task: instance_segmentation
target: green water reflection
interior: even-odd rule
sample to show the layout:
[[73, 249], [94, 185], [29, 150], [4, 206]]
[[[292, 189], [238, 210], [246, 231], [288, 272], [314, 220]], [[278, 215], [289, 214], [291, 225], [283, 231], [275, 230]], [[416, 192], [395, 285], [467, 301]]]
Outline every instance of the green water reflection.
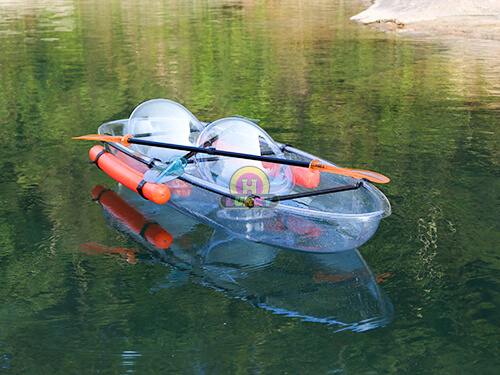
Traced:
[[[494, 373], [499, 364], [498, 270], [499, 106], [497, 61], [477, 56], [448, 41], [404, 39], [352, 23], [347, 19], [363, 9], [358, 1], [266, 1], [262, 0], [150, 1], [137, 2], [61, 0], [42, 5], [27, 0], [0, 4], [0, 355], [0, 373], [15, 374], [126, 373], [288, 373], [331, 374], [437, 373], [442, 374]], [[95, 132], [100, 123], [126, 117], [140, 102], [161, 96], [181, 102], [203, 121], [237, 114], [257, 118], [272, 137], [349, 167], [376, 170], [388, 175], [393, 181], [382, 189], [393, 205], [393, 216], [382, 222], [375, 236], [358, 250], [375, 275], [389, 273], [393, 276], [380, 283], [395, 309], [391, 324], [361, 333], [278, 314], [213, 288], [189, 274], [181, 281], [175, 278], [176, 268], [161, 262], [128, 263], [119, 256], [94, 256], [78, 251], [82, 243], [95, 242], [111, 247], [144, 250], [125, 235], [107, 226], [100, 206], [92, 203], [90, 191], [97, 184], [113, 185], [109, 178], [87, 163], [89, 143], [70, 141], [71, 136]], [[207, 235], [202, 231], [193, 231], [191, 238], [200, 247]]]

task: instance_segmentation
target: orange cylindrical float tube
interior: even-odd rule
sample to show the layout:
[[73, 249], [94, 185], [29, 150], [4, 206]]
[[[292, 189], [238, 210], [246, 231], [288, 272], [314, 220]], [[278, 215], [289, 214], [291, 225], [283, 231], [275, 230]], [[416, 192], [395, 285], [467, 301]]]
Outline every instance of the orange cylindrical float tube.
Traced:
[[[315, 188], [319, 185], [320, 179], [320, 173], [317, 171], [312, 171], [308, 168], [294, 166], [290, 166], [292, 172], [294, 184], [310, 189]], [[270, 175], [274, 177], [278, 174], [281, 168], [281, 165], [274, 163], [266, 162], [262, 162], [263, 166]]]
[[123, 162], [136, 171], [142, 174], [143, 174], [149, 169], [148, 166], [143, 163], [142, 163], [130, 156], [122, 152], [118, 152], [114, 153], [112, 149], [111, 151], [115, 157], [116, 157]]
[[130, 230], [136, 234], [140, 234], [150, 243], [161, 249], [167, 249], [171, 244], [174, 237], [156, 223], [148, 221], [145, 217], [117, 194], [103, 186], [97, 185], [92, 191], [92, 196], [111, 214]]
[[316, 171], [311, 171], [310, 169], [296, 166], [291, 166], [296, 184], [306, 188], [315, 188], [319, 185], [320, 179], [320, 172]]
[[166, 203], [170, 198], [171, 194], [169, 189], [165, 185], [147, 182], [144, 182], [142, 174], [127, 165], [121, 161], [112, 154], [108, 152], [101, 146], [95, 146], [90, 149], [89, 153], [91, 160], [95, 162], [102, 170], [115, 180], [130, 189], [140, 194], [145, 198], [150, 200], [158, 204]]

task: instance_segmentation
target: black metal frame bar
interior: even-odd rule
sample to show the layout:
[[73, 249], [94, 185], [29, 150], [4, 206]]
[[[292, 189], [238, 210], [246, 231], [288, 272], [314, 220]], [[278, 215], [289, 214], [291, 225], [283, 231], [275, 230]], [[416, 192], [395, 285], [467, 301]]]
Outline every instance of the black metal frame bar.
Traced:
[[363, 186], [363, 180], [359, 180], [356, 184], [352, 185], [348, 185], [339, 187], [329, 188], [330, 189], [315, 190], [313, 191], [281, 196], [276, 196], [268, 200], [275, 201], [281, 201], [312, 196], [322, 195], [327, 194], [351, 190], [355, 190]]
[[[245, 206], [250, 208], [254, 207], [248, 202], [253, 202], [254, 198], [259, 198], [263, 200], [267, 200], [273, 202], [277, 202], [313, 196], [328, 194], [346, 191], [355, 190], [363, 186], [363, 179], [357, 181], [356, 184], [318, 190], [287, 195], [278, 196], [274, 196], [271, 198], [263, 198], [257, 195], [251, 195], [244, 197], [222, 192], [200, 184], [190, 181], [189, 181], [182, 177], [177, 177], [181, 180], [208, 191], [239, 201], [244, 201]], [[152, 159], [149, 163], [130, 153], [130, 154], [114, 146], [113, 147], [119, 152], [123, 152], [129, 156], [141, 162], [151, 168], [153, 162], [158, 159]]]

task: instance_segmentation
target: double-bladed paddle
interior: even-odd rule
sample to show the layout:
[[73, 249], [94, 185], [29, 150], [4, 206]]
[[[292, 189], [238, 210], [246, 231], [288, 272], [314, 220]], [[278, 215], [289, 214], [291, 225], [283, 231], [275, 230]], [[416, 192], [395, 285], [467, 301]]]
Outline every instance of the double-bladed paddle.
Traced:
[[337, 167], [323, 163], [316, 159], [310, 162], [255, 155], [219, 150], [211, 147], [207, 148], [197, 147], [159, 142], [134, 138], [132, 135], [116, 136], [94, 134], [77, 137], [73, 137], [73, 139], [79, 139], [92, 140], [113, 143], [120, 143], [126, 146], [133, 144], [180, 150], [197, 153], [203, 153], [213, 155], [260, 161], [269, 162], [286, 165], [308, 168], [312, 171], [319, 171], [343, 175], [359, 179], [365, 179], [377, 183], [387, 183], [391, 180], [384, 175], [371, 171]]

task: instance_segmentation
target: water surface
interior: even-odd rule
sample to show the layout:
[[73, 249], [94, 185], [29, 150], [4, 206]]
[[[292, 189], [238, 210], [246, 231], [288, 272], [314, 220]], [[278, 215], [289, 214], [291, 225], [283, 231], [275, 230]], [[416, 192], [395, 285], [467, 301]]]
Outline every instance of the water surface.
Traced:
[[[493, 41], [467, 41], [391, 35], [348, 21], [363, 9], [359, 1], [148, 1], [134, 2], [62, 0], [49, 2], [10, 1], [0, 4], [0, 283], [0, 374], [135, 373], [383, 374], [388, 373], [493, 374], [498, 366], [498, 284], [499, 92], [498, 47]], [[375, 236], [359, 249], [324, 261], [305, 254], [248, 243], [233, 245], [208, 227], [176, 218], [167, 230], [175, 239], [170, 251], [155, 251], [113, 222], [103, 208], [92, 201], [91, 189], [100, 184], [113, 188], [113, 182], [88, 162], [89, 143], [70, 141], [71, 136], [93, 133], [102, 122], [128, 117], [137, 104], [157, 96], [181, 102], [203, 122], [237, 114], [259, 119], [270, 136], [345, 166], [379, 171], [391, 177], [392, 183], [381, 188], [393, 204], [393, 215], [382, 222]], [[361, 312], [384, 317], [358, 330]], [[363, 304], [363, 295], [380, 297], [377, 313]]]

